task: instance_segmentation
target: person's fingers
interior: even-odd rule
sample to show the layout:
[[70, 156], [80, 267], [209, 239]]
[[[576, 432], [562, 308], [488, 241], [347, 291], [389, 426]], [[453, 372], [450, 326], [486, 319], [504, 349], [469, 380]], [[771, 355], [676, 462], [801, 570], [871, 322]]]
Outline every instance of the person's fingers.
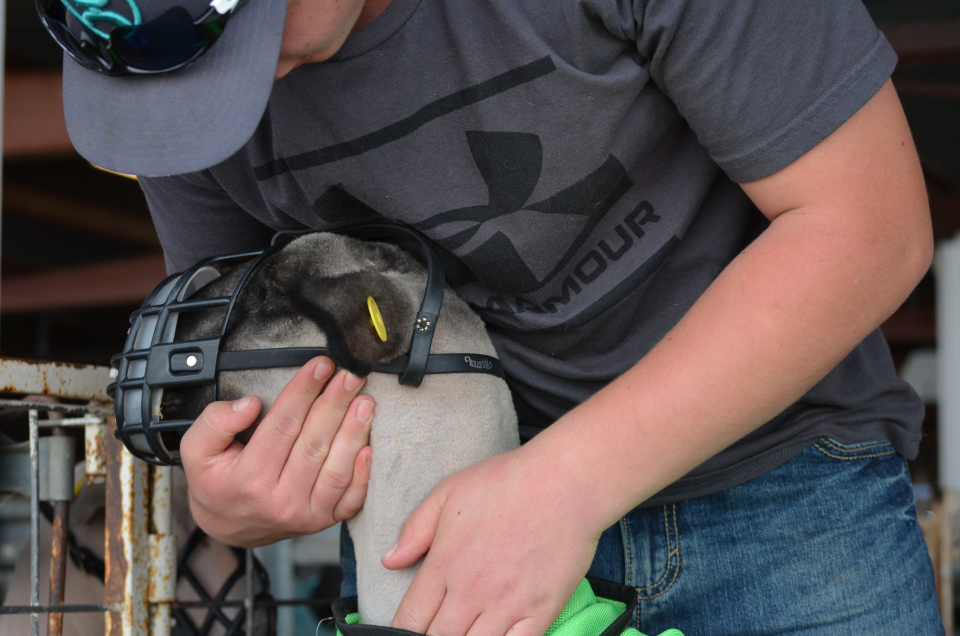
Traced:
[[258, 427], [241, 456], [240, 461], [265, 479], [276, 481], [280, 474], [302, 429], [304, 421], [334, 370], [333, 362], [327, 357], [317, 357], [303, 366], [283, 389], [270, 410]]
[[367, 396], [360, 396], [348, 411], [333, 441], [329, 455], [320, 470], [311, 492], [311, 503], [327, 511], [334, 509], [353, 479], [357, 454], [369, 443], [370, 427], [374, 417], [374, 401]]
[[[477, 611], [467, 604], [457, 602], [448, 594], [444, 597], [444, 601], [438, 609], [435, 616], [428, 627], [423, 633], [429, 636], [465, 636], [478, 617]], [[495, 635], [500, 636], [503, 632]]]
[[[432, 625], [428, 634], [462, 634], [466, 636], [542, 636], [550, 627], [562, 609], [538, 604], [526, 607], [511, 606], [511, 602], [515, 603], [519, 600], [515, 594], [509, 599], [504, 599], [493, 609], [482, 612], [466, 630], [436, 629]], [[446, 610], [447, 605], [454, 606], [464, 605], [459, 600], [448, 594], [443, 605], [438, 613], [435, 623], [439, 623]]]
[[528, 617], [518, 621], [506, 631], [506, 636], [540, 636], [545, 633], [552, 623], [552, 620], [548, 622], [541, 618]]
[[404, 629], [419, 634], [425, 634], [442, 604], [446, 594], [445, 584], [441, 577], [433, 570], [421, 568], [417, 573], [399, 605], [391, 624], [393, 628]]
[[505, 613], [491, 610], [482, 612], [476, 619], [466, 632], [466, 636], [488, 636], [495, 634], [498, 636], [505, 634], [513, 626], [514, 621], [508, 618]]
[[[279, 481], [298, 485], [310, 494], [321, 470], [336, 470], [333, 476], [339, 479], [339, 489], [327, 508], [331, 508], [350, 482], [353, 464], [357, 452], [368, 443], [369, 433], [368, 422], [358, 422], [355, 416], [357, 408], [350, 409], [352, 402], [364, 384], [364, 380], [343, 369], [331, 379], [321, 394], [314, 401], [305, 417], [302, 428], [286, 460]], [[342, 440], [334, 450], [334, 442], [344, 436], [352, 442], [349, 446], [349, 457], [340, 457], [336, 454], [344, 451]], [[370, 403], [364, 410], [364, 414], [371, 420], [373, 399], [366, 396], [365, 401]]]
[[442, 481], [415, 510], [408, 518], [402, 527], [398, 541], [381, 559], [382, 564], [388, 569], [395, 570], [411, 566], [425, 554], [433, 543], [442, 510], [447, 500], [446, 489]]
[[220, 537], [221, 515], [216, 503], [222, 499], [224, 476], [233, 473], [236, 466], [235, 461], [244, 448], [233, 436], [249, 427], [255, 420], [261, 409], [261, 402], [257, 397], [248, 396], [232, 402], [215, 402], [208, 405], [182, 438], [180, 446], [182, 463], [189, 483], [189, 502], [192, 515], [196, 522], [212, 536]]
[[225, 459], [233, 459], [242, 447], [234, 439], [237, 434], [247, 428], [254, 422], [260, 411], [262, 405], [258, 397], [248, 396], [232, 402], [214, 402], [208, 405], [184, 435], [180, 445], [182, 461], [187, 472], [201, 470], [208, 465], [224, 460], [228, 451], [231, 456]]
[[351, 518], [356, 515], [362, 507], [366, 496], [372, 462], [372, 447], [366, 446], [358, 454], [354, 466], [353, 477], [350, 484], [343, 493], [333, 510], [333, 517], [336, 522]]

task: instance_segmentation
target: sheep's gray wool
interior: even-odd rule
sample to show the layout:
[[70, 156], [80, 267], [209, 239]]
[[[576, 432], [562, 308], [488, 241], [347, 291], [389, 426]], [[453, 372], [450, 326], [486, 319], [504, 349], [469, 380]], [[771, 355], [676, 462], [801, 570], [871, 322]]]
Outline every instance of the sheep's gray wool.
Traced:
[[[370, 372], [375, 365], [408, 353], [414, 321], [426, 284], [426, 269], [407, 253], [389, 244], [360, 241], [333, 234], [317, 233], [298, 238], [264, 261], [242, 290], [222, 344], [223, 350], [263, 349], [290, 346], [327, 346], [335, 363], [369, 379], [362, 392], [376, 399], [376, 413], [371, 432], [372, 460], [371, 477], [364, 508], [347, 524], [356, 549], [360, 620], [365, 624], [388, 625], [420, 564], [398, 572], [383, 568], [379, 559], [396, 542], [405, 519], [444, 477], [497, 453], [519, 447], [517, 421], [509, 391], [503, 379], [484, 374], [426, 375], [420, 388], [401, 387], [396, 376]], [[447, 287], [433, 340], [432, 353], [496, 354], [482, 322], [454, 292]], [[262, 399], [265, 413], [296, 369], [285, 368], [224, 372], [218, 376], [218, 399], [231, 400], [253, 393]], [[164, 417], [195, 418], [210, 399], [207, 391], [178, 389], [165, 392], [162, 403]], [[223, 314], [207, 312], [180, 316], [176, 339], [180, 341], [215, 336]], [[213, 297], [229, 294], [235, 288], [244, 268], [238, 267], [200, 290], [195, 297]], [[371, 325], [365, 300], [371, 295], [379, 306], [389, 335], [386, 344], [379, 339]]]

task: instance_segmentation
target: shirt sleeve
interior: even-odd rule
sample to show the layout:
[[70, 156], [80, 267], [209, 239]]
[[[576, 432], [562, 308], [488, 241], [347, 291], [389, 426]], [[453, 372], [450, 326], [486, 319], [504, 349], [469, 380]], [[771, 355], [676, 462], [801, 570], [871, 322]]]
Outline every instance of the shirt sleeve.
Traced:
[[652, 80], [671, 99], [716, 163], [735, 181], [743, 183], [763, 178], [789, 165], [829, 135], [854, 114], [882, 87], [896, 66], [896, 55], [859, 0], [632, 0], [618, 0], [615, 20], [606, 15], [607, 27], [623, 38], [635, 40], [643, 63], [648, 64]]
[[232, 200], [207, 171], [167, 177], [140, 177], [139, 181], [147, 200], [164, 252], [168, 273], [181, 272], [204, 257], [259, 249], [269, 244], [273, 231], [248, 213]]

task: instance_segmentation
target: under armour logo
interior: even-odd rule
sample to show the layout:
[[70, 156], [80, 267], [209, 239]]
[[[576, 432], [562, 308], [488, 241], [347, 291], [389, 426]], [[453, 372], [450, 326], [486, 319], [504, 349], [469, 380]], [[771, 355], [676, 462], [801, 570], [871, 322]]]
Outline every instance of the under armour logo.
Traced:
[[[415, 225], [423, 232], [452, 223], [472, 222], [472, 226], [440, 239], [440, 243], [449, 250], [456, 251], [465, 264], [483, 279], [492, 272], [496, 279], [483, 281], [502, 293], [528, 294], [541, 288], [566, 267], [606, 213], [633, 185], [619, 161], [611, 155], [600, 167], [570, 186], [543, 200], [527, 203], [541, 176], [543, 153], [539, 137], [532, 133], [467, 131], [466, 135], [471, 153], [488, 189], [488, 203], [439, 213]], [[565, 220], [578, 226], [578, 233], [569, 244], [559, 246], [557, 260], [549, 271], [538, 276], [531, 268], [502, 229], [486, 230], [491, 233], [485, 237], [480, 234], [486, 223], [522, 211], [532, 211], [556, 216], [558, 221]]]

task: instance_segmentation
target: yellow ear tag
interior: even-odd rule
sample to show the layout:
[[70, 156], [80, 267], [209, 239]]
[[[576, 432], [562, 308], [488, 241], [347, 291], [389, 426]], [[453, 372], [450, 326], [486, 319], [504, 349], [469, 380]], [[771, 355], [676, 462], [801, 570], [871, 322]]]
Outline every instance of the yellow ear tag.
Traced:
[[376, 303], [372, 296], [368, 296], [367, 301], [367, 305], [370, 316], [370, 321], [382, 342], [387, 342], [387, 334], [384, 322], [382, 316]]

